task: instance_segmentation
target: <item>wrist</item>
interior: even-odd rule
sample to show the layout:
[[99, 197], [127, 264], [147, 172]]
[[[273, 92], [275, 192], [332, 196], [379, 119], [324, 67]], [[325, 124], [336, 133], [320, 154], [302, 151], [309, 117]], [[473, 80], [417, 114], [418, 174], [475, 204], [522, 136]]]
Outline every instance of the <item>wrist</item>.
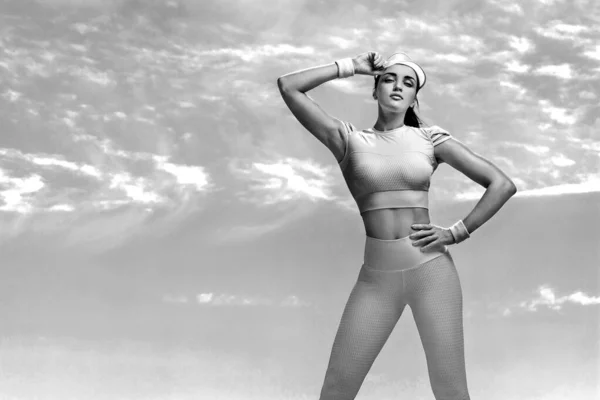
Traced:
[[350, 58], [346, 58], [335, 61], [335, 62], [338, 68], [338, 78], [345, 78], [353, 76], [355, 73], [356, 68], [354, 60]]
[[470, 235], [467, 229], [462, 220], [459, 220], [453, 225], [449, 228], [450, 232], [454, 239], [454, 243], [457, 244], [465, 240], [470, 237]]
[[451, 228], [445, 228], [444, 231], [445, 229], [448, 239], [449, 242], [446, 244], [453, 245], [451, 244], [456, 244], [456, 240], [450, 229]]

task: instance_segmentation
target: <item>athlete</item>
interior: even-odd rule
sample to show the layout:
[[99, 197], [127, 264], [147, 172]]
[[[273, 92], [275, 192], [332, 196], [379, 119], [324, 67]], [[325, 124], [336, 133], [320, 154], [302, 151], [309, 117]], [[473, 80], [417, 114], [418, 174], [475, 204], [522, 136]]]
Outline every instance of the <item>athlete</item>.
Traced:
[[[417, 95], [426, 83], [425, 71], [404, 53], [397, 53], [385, 60], [378, 52], [366, 52], [354, 58], [345, 58], [330, 64], [306, 69], [281, 76], [278, 80], [279, 90], [285, 102], [298, 121], [333, 153], [362, 217], [366, 233], [364, 261], [343, 312], [333, 344], [319, 400], [354, 400], [366, 376], [407, 305], [411, 308], [425, 353], [431, 387], [436, 400], [469, 400], [464, 351], [462, 288], [454, 262], [447, 246], [461, 243], [497, 212], [517, 190], [514, 183], [494, 164], [471, 150], [447, 131], [437, 126], [425, 127], [413, 108], [418, 104]], [[378, 116], [373, 127], [360, 130], [350, 123], [331, 116], [305, 93], [330, 80], [347, 78], [356, 74], [374, 76], [373, 98], [378, 102]], [[431, 224], [428, 212], [428, 194], [431, 176], [440, 163], [446, 163], [487, 189], [468, 216], [448, 228]]]

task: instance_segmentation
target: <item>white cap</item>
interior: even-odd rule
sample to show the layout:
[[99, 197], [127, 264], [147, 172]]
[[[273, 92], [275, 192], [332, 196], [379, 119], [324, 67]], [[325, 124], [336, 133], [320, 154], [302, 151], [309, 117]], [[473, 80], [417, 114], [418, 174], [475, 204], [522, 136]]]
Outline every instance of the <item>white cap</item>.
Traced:
[[383, 68], [387, 68], [392, 65], [397, 64], [405, 65], [413, 69], [417, 76], [419, 83], [419, 90], [425, 85], [426, 79], [426, 75], [424, 71], [420, 66], [410, 59], [409, 55], [399, 52], [401, 53], [395, 53], [388, 58], [384, 63]]

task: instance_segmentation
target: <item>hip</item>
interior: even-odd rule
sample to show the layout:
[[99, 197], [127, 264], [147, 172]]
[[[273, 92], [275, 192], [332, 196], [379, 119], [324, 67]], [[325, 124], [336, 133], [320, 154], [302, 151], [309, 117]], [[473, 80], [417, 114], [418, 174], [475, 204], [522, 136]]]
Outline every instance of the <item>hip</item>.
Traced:
[[364, 254], [364, 264], [366, 268], [378, 271], [406, 271], [417, 267], [439, 257], [444, 256], [451, 259], [450, 253], [446, 245], [439, 248], [433, 249], [423, 252], [420, 247], [413, 246], [413, 241], [407, 236], [396, 239], [389, 240], [366, 236]]

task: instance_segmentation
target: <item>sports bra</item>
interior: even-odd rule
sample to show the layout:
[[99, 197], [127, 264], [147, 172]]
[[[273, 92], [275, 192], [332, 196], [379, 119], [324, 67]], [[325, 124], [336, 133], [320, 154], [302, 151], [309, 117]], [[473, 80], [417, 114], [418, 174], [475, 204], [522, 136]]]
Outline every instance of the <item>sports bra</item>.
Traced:
[[390, 208], [429, 208], [428, 197], [431, 176], [438, 166], [434, 153], [434, 147], [453, 137], [448, 132], [438, 126], [416, 128], [405, 125], [399, 128], [383, 132], [371, 128], [359, 131], [350, 123], [342, 121], [344, 128], [345, 152], [339, 164], [348, 187], [359, 208], [360, 214], [372, 210]]

